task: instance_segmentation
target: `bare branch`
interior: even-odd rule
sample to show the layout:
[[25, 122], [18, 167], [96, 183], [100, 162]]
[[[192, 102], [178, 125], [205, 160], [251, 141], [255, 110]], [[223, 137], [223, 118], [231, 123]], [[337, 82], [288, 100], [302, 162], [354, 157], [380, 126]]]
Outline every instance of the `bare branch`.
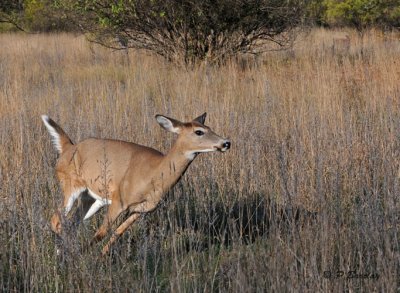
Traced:
[[186, 0], [166, 1], [156, 0], [152, 1], [140, 0], [129, 2], [112, 2], [104, 0], [91, 0], [89, 7], [86, 0], [65, 0], [65, 3], [74, 4], [69, 6], [65, 4], [71, 18], [79, 24], [83, 31], [90, 34], [93, 41], [106, 47], [114, 49], [118, 48], [123, 49], [132, 48], [150, 50], [172, 61], [183, 61], [188, 64], [200, 62], [206, 60], [218, 63], [222, 60], [234, 54], [262, 51], [265, 44], [274, 43], [281, 47], [286, 47], [290, 45], [290, 38], [283, 33], [291, 30], [299, 24], [301, 17], [302, 0], [283, 1], [265, 0], [224, 0], [214, 1], [210, 0], [198, 1]]

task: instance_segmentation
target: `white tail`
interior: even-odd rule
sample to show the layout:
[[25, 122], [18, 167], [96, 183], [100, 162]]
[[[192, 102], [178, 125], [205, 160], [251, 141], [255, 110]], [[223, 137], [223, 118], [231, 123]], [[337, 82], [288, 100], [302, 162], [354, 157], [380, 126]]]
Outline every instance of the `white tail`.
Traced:
[[[109, 205], [107, 213], [101, 226], [96, 233], [92, 241], [94, 243], [104, 238], [108, 231], [110, 226], [122, 212], [128, 211], [128, 217], [117, 229], [103, 250], [103, 254], [107, 253], [110, 247], [140, 215], [154, 210], [167, 190], [173, 187], [179, 180], [195, 157], [201, 152], [226, 151], [230, 148], [231, 142], [217, 135], [208, 127], [204, 125], [206, 113], [186, 123], [161, 115], [156, 115], [156, 121], [166, 130], [178, 134], [178, 138], [168, 154], [164, 155], [155, 149], [124, 141], [91, 138], [74, 145], [62, 129], [52, 120], [43, 114], [42, 118], [44, 123], [53, 138], [53, 142], [60, 154], [56, 167], [57, 175], [64, 193], [64, 201], [61, 208], [53, 216], [51, 222], [53, 231], [59, 234], [62, 229], [62, 215], [70, 212], [74, 202], [82, 192], [86, 191], [95, 201], [87, 211], [84, 219], [88, 219], [104, 206]], [[102, 172], [102, 167], [107, 167], [106, 173]], [[108, 178], [101, 178], [107, 173]]]
[[63, 152], [62, 151], [60, 140], [60, 137], [56, 130], [49, 124], [49, 117], [46, 115], [42, 115], [41, 117], [48, 131], [52, 137], [52, 142], [59, 153]]
[[42, 115], [41, 117], [46, 127], [52, 138], [52, 142], [59, 154], [61, 154], [68, 146], [72, 145], [72, 143], [68, 136], [65, 133], [57, 124], [46, 115]]

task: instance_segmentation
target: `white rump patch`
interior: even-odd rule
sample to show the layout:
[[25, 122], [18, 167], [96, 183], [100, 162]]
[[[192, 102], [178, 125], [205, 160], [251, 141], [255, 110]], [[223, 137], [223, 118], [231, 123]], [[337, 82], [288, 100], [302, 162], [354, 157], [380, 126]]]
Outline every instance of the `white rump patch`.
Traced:
[[84, 220], [88, 219], [89, 218], [95, 214], [99, 209], [106, 205], [110, 205], [112, 202], [111, 200], [104, 198], [101, 197], [89, 189], [88, 188], [88, 193], [91, 197], [95, 199], [95, 201], [90, 208], [86, 214], [84, 218]]
[[41, 117], [46, 127], [52, 138], [52, 142], [58, 152], [61, 153], [62, 151], [62, 149], [60, 141], [60, 137], [58, 133], [49, 123], [49, 117], [46, 115], [42, 115]]
[[78, 189], [71, 194], [68, 200], [67, 204], [65, 208], [65, 215], [68, 215], [72, 208], [74, 203], [78, 197], [79, 197], [82, 192], [86, 190], [86, 188], [81, 188], [79, 189]]

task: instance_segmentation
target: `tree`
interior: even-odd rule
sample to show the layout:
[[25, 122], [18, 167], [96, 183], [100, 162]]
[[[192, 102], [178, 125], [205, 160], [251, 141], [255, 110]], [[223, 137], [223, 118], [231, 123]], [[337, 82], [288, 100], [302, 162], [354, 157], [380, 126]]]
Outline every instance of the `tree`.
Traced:
[[65, 10], [77, 26], [90, 35], [92, 41], [114, 48], [133, 48], [150, 50], [170, 60], [182, 60], [186, 63], [195, 63], [202, 60], [217, 62], [240, 52], [247, 53], [258, 53], [264, 51], [266, 43], [271, 42], [283, 47], [289, 45], [292, 37], [291, 30], [298, 26], [302, 18], [303, 0], [206, 0], [202, 1], [192, 0], [112, 0], [60, 0], [58, 5]]
[[22, 29], [18, 23], [19, 23], [18, 19], [23, 10], [23, 1], [21, 0], [15, 1], [17, 0], [3, 0], [1, 1], [0, 2], [0, 23], [6, 23], [11, 24], [20, 29]]
[[23, 20], [21, 21], [24, 25], [29, 31], [38, 32], [61, 31], [70, 31], [72, 28], [65, 15], [61, 10], [56, 7], [53, 0], [24, 0], [24, 9]]
[[329, 24], [334, 25], [354, 26], [357, 30], [361, 31], [370, 26], [392, 26], [399, 25], [400, 19], [399, 20], [400, 12], [400, 3], [396, 0], [325, 0], [324, 3], [326, 7], [326, 15], [325, 13], [326, 20]]
[[0, 0], [0, 23], [7, 23], [12, 25], [20, 30], [27, 32], [37, 32], [60, 31], [68, 31], [72, 29], [71, 24], [66, 20], [65, 15], [61, 10], [54, 6], [54, 0]]

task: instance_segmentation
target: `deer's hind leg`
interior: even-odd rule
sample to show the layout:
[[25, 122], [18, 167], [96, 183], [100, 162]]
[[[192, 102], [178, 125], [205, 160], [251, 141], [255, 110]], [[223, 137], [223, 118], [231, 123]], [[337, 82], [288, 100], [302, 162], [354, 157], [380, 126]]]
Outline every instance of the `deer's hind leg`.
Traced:
[[74, 203], [79, 197], [86, 189], [85, 185], [80, 179], [75, 176], [66, 176], [68, 175], [57, 173], [59, 178], [64, 197], [63, 204], [53, 215], [51, 219], [51, 227], [53, 231], [57, 234], [61, 234], [62, 228], [62, 218], [68, 215], [72, 208]]
[[102, 251], [102, 255], [106, 255], [109, 251], [111, 247], [119, 238], [134, 222], [138, 220], [140, 216], [155, 209], [157, 205], [157, 203], [151, 202], [144, 202], [132, 207], [128, 209], [132, 214], [121, 224], [119, 225], [113, 234], [108, 242], [104, 247]]
[[90, 243], [92, 244], [97, 243], [103, 239], [111, 226], [122, 212], [124, 211], [124, 209], [120, 200], [119, 199], [119, 192], [118, 190], [113, 192], [111, 196], [111, 202], [106, 214], [104, 217], [102, 225], [99, 227]]

